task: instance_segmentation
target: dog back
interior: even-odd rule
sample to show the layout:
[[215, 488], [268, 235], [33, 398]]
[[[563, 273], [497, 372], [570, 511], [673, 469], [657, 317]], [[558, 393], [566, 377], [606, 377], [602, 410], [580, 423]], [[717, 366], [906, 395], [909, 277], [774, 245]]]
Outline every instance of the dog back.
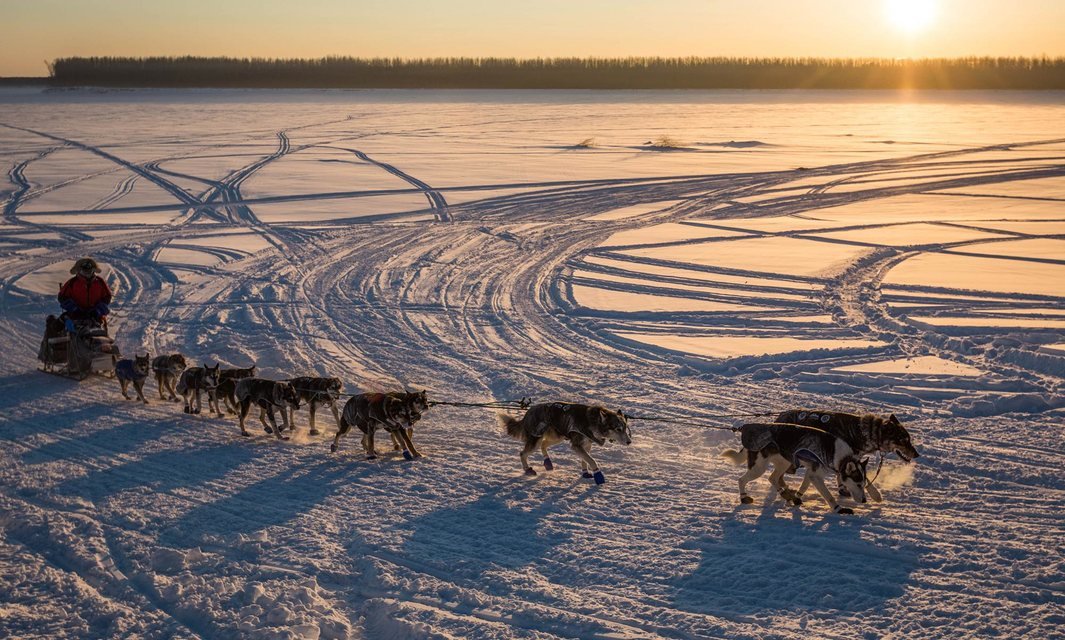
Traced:
[[169, 374], [176, 375], [186, 369], [186, 362], [184, 356], [180, 354], [170, 354], [168, 355], [161, 355], [152, 359], [152, 370], [158, 374]]
[[293, 378], [288, 381], [304, 403], [308, 403], [312, 401], [321, 402], [327, 402], [334, 401], [342, 391], [343, 385], [339, 379], [334, 377], [315, 377], [305, 376]]

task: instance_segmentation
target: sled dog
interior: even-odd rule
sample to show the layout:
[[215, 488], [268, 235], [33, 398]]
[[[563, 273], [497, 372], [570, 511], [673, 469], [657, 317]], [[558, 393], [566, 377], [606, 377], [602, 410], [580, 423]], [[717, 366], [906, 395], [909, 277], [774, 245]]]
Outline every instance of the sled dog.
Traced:
[[784, 474], [794, 467], [802, 466], [806, 468], [806, 476], [833, 511], [842, 514], [852, 514], [852, 510], [839, 505], [825, 486], [824, 479], [828, 471], [835, 472], [842, 484], [857, 502], [864, 503], [865, 472], [867, 460], [861, 460], [845, 441], [820, 429], [806, 426], [780, 423], [748, 423], [740, 428], [742, 450], [727, 450], [721, 455], [738, 466], [746, 461], [747, 471], [739, 479], [740, 503], [749, 504], [754, 501], [746, 492], [747, 483], [762, 476], [771, 462], [774, 468], [769, 480], [785, 501], [797, 506], [803, 502], [784, 482]]
[[[340, 425], [340, 417], [337, 402], [343, 387], [342, 381], [334, 377], [310, 377], [304, 376], [287, 380], [299, 396], [300, 404], [308, 405], [309, 417], [309, 435], [317, 435], [321, 433], [316, 429], [315, 422], [316, 411], [319, 406], [327, 406], [332, 412], [339, 431]], [[291, 409], [289, 417], [290, 428], [295, 429], [294, 409]]]
[[553, 463], [548, 454], [548, 448], [566, 439], [580, 458], [583, 478], [594, 478], [597, 484], [605, 483], [605, 476], [588, 451], [592, 443], [602, 446], [607, 441], [631, 445], [631, 433], [625, 416], [620, 410], [612, 411], [604, 407], [562, 402], [554, 402], [532, 405], [520, 421], [505, 414], [497, 414], [498, 422], [508, 435], [525, 443], [519, 457], [525, 474], [535, 476], [536, 472], [529, 464], [527, 456], [539, 447], [544, 458], [544, 465], [547, 470], [553, 469]]
[[[893, 413], [886, 417], [870, 414], [858, 415], [839, 412], [814, 411], [803, 409], [793, 409], [781, 413], [775, 421], [779, 423], [789, 423], [816, 427], [844, 440], [860, 456], [867, 456], [877, 452], [894, 453], [906, 463], [920, 456], [913, 444], [909, 433]], [[871, 482], [866, 487], [870, 498], [877, 502], [882, 501], [882, 496]], [[809, 484], [804, 480], [797, 493], [801, 496]]]
[[[297, 393], [288, 382], [268, 380], [260, 378], [244, 378], [237, 381], [235, 387], [235, 397], [237, 403], [241, 435], [247, 437], [251, 435], [246, 429], [245, 422], [252, 405], [260, 407], [260, 421], [267, 433], [273, 433], [278, 439], [287, 440], [288, 436], [282, 435], [282, 431], [290, 428], [288, 417], [290, 408], [299, 408], [299, 398]], [[274, 413], [278, 409], [282, 418], [282, 427], [278, 428]], [[269, 418], [268, 425], [265, 417]]]
[[410, 396], [419, 394], [395, 393], [367, 393], [356, 395], [349, 399], [341, 412], [340, 427], [331, 446], [331, 453], [338, 450], [340, 437], [347, 434], [353, 425], [363, 432], [362, 444], [368, 460], [377, 457], [374, 442], [374, 436], [377, 429], [382, 428], [387, 431], [400, 443], [404, 458], [409, 460], [423, 455], [415, 448], [410, 436], [410, 431], [421, 415], [416, 406], [421, 406]]
[[[223, 415], [218, 405], [216, 392], [218, 384], [220, 365], [209, 367], [205, 364], [201, 367], [193, 367], [185, 369], [182, 373], [177, 385], [177, 391], [184, 399], [184, 413], [200, 414], [202, 408], [201, 393], [207, 393], [209, 410], [214, 410], [219, 417]], [[193, 409], [193, 398], [195, 402], [195, 409]]]
[[166, 400], [163, 394], [164, 390], [168, 392], [170, 401], [178, 401], [175, 386], [180, 376], [187, 366], [184, 356], [179, 353], [156, 356], [152, 361], [152, 368], [157, 384], [160, 400]]
[[[413, 425], [420, 420], [422, 416], [429, 408], [429, 404], [426, 390], [416, 392], [394, 392], [392, 395], [399, 398], [410, 406], [412, 414], [411, 426], [406, 428], [407, 439], [413, 444]], [[406, 450], [404, 443], [394, 430], [390, 435], [394, 451], [401, 451]]]
[[146, 353], [143, 357], [135, 355], [134, 359], [127, 359], [119, 360], [115, 366], [115, 373], [120, 385], [122, 396], [128, 400], [132, 399], [126, 391], [131, 382], [139, 398], [145, 404], [149, 404], [143, 393], [144, 384], [149, 374], [151, 363], [150, 353]]
[[238, 412], [237, 403], [235, 397], [235, 387], [238, 380], [246, 378], [255, 377], [256, 371], [256, 365], [246, 368], [238, 368], [221, 370], [219, 376], [219, 383], [216, 393], [218, 397], [222, 399], [227, 412], [234, 414]]

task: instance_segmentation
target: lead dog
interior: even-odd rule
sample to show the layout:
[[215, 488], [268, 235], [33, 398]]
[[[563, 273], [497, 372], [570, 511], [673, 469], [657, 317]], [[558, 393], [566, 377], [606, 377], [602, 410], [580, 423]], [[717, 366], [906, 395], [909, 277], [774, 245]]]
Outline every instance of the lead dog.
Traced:
[[[315, 417], [318, 406], [327, 406], [333, 414], [339, 431], [341, 422], [337, 403], [344, 384], [336, 377], [309, 377], [305, 376], [288, 379], [289, 384], [293, 387], [299, 397], [301, 404], [308, 405], [309, 415], [309, 435], [316, 435], [320, 434], [315, 425]], [[289, 425], [295, 429], [294, 408], [289, 414]]]
[[384, 428], [402, 445], [403, 457], [409, 460], [423, 456], [414, 446], [410, 436], [410, 430], [422, 414], [415, 408], [417, 402], [405, 393], [365, 393], [352, 396], [345, 405], [341, 414], [340, 427], [331, 446], [331, 453], [338, 450], [340, 437], [348, 433], [353, 425], [357, 427], [363, 432], [362, 444], [368, 460], [376, 458], [374, 435], [378, 428]]
[[784, 500], [796, 506], [802, 504], [802, 500], [785, 485], [783, 477], [790, 469], [800, 466], [806, 467], [806, 477], [834, 512], [842, 514], [853, 514], [851, 509], [840, 507], [825, 485], [824, 478], [829, 470], [835, 472], [842, 484], [857, 502], [864, 503], [865, 472], [867, 460], [861, 460], [845, 441], [820, 429], [800, 425], [777, 423], [748, 423], [740, 428], [742, 451], [728, 450], [721, 455], [738, 466], [746, 462], [748, 471], [738, 479], [741, 504], [749, 504], [754, 501], [746, 492], [747, 483], [762, 476], [771, 462], [774, 468], [769, 480]]
[[[273, 433], [279, 440], [289, 440], [288, 436], [283, 436], [281, 432], [290, 428], [288, 417], [290, 408], [299, 408], [299, 395], [288, 382], [268, 380], [259, 378], [244, 378], [237, 381], [235, 387], [235, 396], [239, 411], [239, 423], [242, 436], [250, 437], [244, 423], [253, 404], [260, 408], [260, 419], [266, 433]], [[280, 410], [283, 426], [279, 430], [274, 413], [275, 409]], [[269, 425], [265, 420], [269, 417]]]
[[548, 448], [567, 439], [581, 460], [582, 477], [593, 478], [597, 484], [605, 483], [605, 476], [588, 450], [592, 442], [601, 446], [607, 441], [631, 445], [631, 434], [625, 415], [620, 411], [612, 411], [603, 407], [561, 402], [532, 405], [520, 421], [505, 414], [498, 414], [497, 419], [508, 435], [525, 443], [519, 456], [526, 475], [536, 475], [535, 470], [529, 465], [528, 457], [538, 446], [544, 457], [545, 470], [553, 470], [553, 464], [548, 454]]
[[[216, 392], [219, 380], [220, 364], [210, 368], [205, 364], [201, 367], [192, 367], [183, 371], [177, 385], [177, 392], [184, 397], [184, 413], [200, 414], [202, 408], [201, 393], [207, 393], [208, 399], [209, 411], [213, 408], [219, 418], [223, 415], [218, 404]], [[193, 397], [196, 406], [194, 411], [192, 405]]]
[[216, 392], [218, 397], [222, 399], [227, 411], [227, 412], [236, 414], [238, 410], [235, 394], [235, 388], [238, 380], [246, 378], [255, 377], [256, 371], [256, 365], [246, 368], [240, 368], [221, 370], [219, 376], [219, 384]]
[[157, 384], [160, 400], [166, 400], [163, 394], [164, 390], [169, 391], [169, 399], [176, 402], [178, 399], [175, 386], [180, 376], [187, 366], [184, 356], [180, 352], [167, 355], [160, 355], [152, 360], [152, 368]]
[[143, 357], [135, 355], [134, 359], [127, 359], [119, 360], [115, 366], [116, 377], [120, 384], [122, 396], [128, 400], [132, 399], [126, 391], [131, 382], [139, 398], [145, 404], [149, 404], [143, 393], [144, 384], [148, 376], [151, 362], [150, 353], [146, 353]]
[[[913, 444], [910, 435], [893, 413], [885, 417], [872, 414], [861, 415], [839, 412], [814, 411], [803, 409], [793, 409], [782, 412], [775, 421], [779, 423], [789, 423], [816, 427], [844, 440], [860, 456], [867, 456], [877, 452], [894, 453], [906, 463], [920, 456]], [[882, 496], [871, 482], [866, 487], [870, 497], [877, 502], [882, 501]], [[801, 496], [809, 484], [804, 480], [797, 493]]]

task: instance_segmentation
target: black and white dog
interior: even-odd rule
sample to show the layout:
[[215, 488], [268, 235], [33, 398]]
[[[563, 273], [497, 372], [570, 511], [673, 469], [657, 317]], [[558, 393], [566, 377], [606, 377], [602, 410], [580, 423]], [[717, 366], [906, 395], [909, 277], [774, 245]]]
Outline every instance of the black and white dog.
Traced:
[[415, 447], [410, 436], [410, 431], [422, 414], [416, 408], [416, 402], [407, 393], [366, 393], [353, 396], [345, 405], [341, 414], [340, 427], [331, 446], [332, 453], [338, 450], [340, 437], [347, 434], [353, 425], [363, 432], [362, 444], [368, 460], [377, 457], [374, 442], [374, 436], [377, 429], [382, 428], [387, 431], [400, 443], [404, 458], [408, 460], [423, 456]]
[[227, 412], [236, 414], [238, 410], [235, 394], [236, 382], [241, 379], [255, 377], [257, 367], [253, 364], [250, 368], [238, 368], [221, 370], [219, 376], [219, 384], [216, 393], [222, 400]]
[[[278, 439], [287, 440], [288, 436], [282, 435], [282, 431], [289, 428], [289, 408], [299, 408], [299, 398], [297, 393], [288, 382], [268, 380], [259, 378], [244, 378], [237, 381], [235, 387], [235, 395], [238, 408], [239, 422], [242, 436], [251, 437], [245, 426], [245, 421], [252, 405], [260, 407], [260, 420], [266, 432], [274, 434]], [[283, 426], [279, 429], [275, 417], [274, 410], [280, 410]], [[265, 417], [269, 418], [268, 425]]]
[[[205, 363], [203, 366], [187, 368], [182, 373], [177, 385], [177, 392], [184, 397], [184, 413], [200, 414], [202, 407], [201, 393], [207, 393], [208, 399], [209, 411], [214, 410], [219, 418], [223, 415], [219, 407], [216, 394], [219, 378], [220, 364], [209, 368]], [[193, 409], [193, 397], [195, 401], [195, 409]]]
[[160, 400], [165, 400], [164, 389], [168, 392], [170, 401], [179, 401], [175, 388], [180, 376], [187, 366], [184, 356], [178, 352], [173, 354], [157, 356], [152, 361], [152, 368], [157, 384]]
[[553, 470], [553, 464], [548, 454], [548, 447], [566, 440], [581, 459], [582, 477], [593, 478], [597, 484], [605, 483], [605, 476], [589, 453], [590, 444], [594, 443], [601, 446], [608, 441], [631, 445], [631, 435], [626, 416], [620, 411], [613, 411], [601, 406], [559, 402], [532, 405], [520, 421], [504, 414], [497, 414], [498, 421], [509, 436], [525, 442], [519, 458], [526, 475], [536, 475], [535, 470], [529, 465], [528, 457], [538, 446], [543, 454], [545, 470]]
[[115, 375], [120, 384], [122, 396], [127, 400], [133, 399], [127, 393], [128, 386], [132, 383], [139, 399], [145, 404], [149, 404], [143, 393], [144, 384], [148, 376], [151, 363], [150, 353], [146, 353], [143, 357], [135, 355], [134, 359], [121, 359], [115, 365]]
[[[317, 435], [321, 433], [316, 429], [315, 422], [316, 411], [319, 406], [327, 406], [333, 414], [339, 431], [341, 421], [337, 405], [343, 385], [340, 379], [333, 377], [316, 377], [305, 376], [288, 379], [289, 384], [293, 387], [300, 399], [301, 404], [308, 406], [309, 416], [309, 435]], [[295, 429], [295, 421], [294, 410], [290, 410], [289, 423], [291, 428]]]
[[840, 507], [825, 485], [824, 478], [831, 470], [857, 502], [864, 503], [865, 472], [867, 460], [861, 460], [845, 441], [818, 428], [782, 423], [748, 423], [740, 428], [742, 451], [727, 450], [721, 455], [735, 464], [740, 465], [746, 462], [748, 471], [739, 478], [740, 503], [749, 504], [754, 501], [746, 492], [747, 483], [762, 476], [771, 462], [774, 468], [769, 480], [784, 500], [796, 506], [802, 504], [801, 498], [784, 484], [784, 474], [800, 466], [806, 467], [806, 476], [833, 511], [843, 514], [854, 513], [851, 509]]
[[[913, 444], [910, 435], [895, 415], [882, 416], [871, 414], [860, 415], [840, 412], [793, 409], [781, 413], [775, 421], [779, 423], [799, 424], [818, 428], [844, 440], [860, 456], [867, 456], [877, 452], [894, 453], [906, 463], [920, 456]], [[882, 501], [882, 495], [870, 481], [866, 488], [870, 498], [877, 502]], [[797, 493], [801, 496], [809, 484], [804, 480]], [[845, 491], [841, 484], [840, 491]]]

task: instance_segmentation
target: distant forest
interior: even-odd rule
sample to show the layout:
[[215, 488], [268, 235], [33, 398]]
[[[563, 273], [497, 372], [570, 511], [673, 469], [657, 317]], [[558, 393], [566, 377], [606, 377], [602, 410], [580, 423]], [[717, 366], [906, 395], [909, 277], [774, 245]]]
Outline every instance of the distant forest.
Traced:
[[49, 65], [51, 83], [66, 86], [155, 87], [332, 88], [618, 89], [989, 89], [1030, 90], [1065, 89], [1065, 58], [988, 57], [913, 59], [744, 58], [664, 58], [642, 57], [618, 58], [442, 58], [420, 59], [331, 57], [315, 59], [281, 59], [205, 57], [70, 57], [57, 59]]

